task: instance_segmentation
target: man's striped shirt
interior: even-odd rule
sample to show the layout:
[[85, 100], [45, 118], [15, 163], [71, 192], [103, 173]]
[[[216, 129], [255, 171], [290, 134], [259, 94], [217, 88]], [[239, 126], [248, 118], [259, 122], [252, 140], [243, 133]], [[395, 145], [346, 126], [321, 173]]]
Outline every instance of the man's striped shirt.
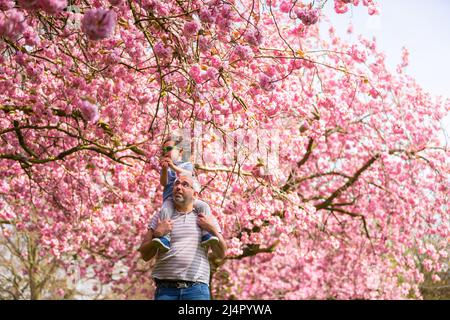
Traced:
[[[152, 273], [152, 277], [162, 280], [177, 280], [194, 281], [209, 284], [210, 272], [209, 262], [207, 256], [207, 250], [201, 247], [201, 239], [202, 231], [197, 222], [198, 215], [194, 210], [188, 213], [180, 213], [175, 210], [172, 217], [171, 246], [170, 250], [165, 253], [158, 252], [155, 265]], [[149, 225], [149, 229], [155, 230], [160, 213], [157, 213], [152, 219]], [[221, 229], [215, 217], [211, 215], [213, 219], [216, 229], [221, 233]], [[210, 214], [209, 209], [205, 215]]]

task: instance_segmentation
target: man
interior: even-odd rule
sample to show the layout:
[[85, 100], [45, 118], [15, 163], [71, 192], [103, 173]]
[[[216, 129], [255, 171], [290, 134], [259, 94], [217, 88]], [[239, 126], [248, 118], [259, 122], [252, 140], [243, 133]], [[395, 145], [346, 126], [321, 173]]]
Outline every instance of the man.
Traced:
[[[210, 300], [209, 284], [210, 268], [207, 254], [208, 248], [201, 247], [202, 228], [220, 240], [210, 245], [214, 257], [221, 259], [225, 258], [226, 246], [218, 221], [211, 215], [197, 214], [194, 209], [193, 203], [199, 191], [199, 183], [190, 175], [182, 174], [174, 181], [173, 196], [175, 211], [170, 220], [160, 220], [160, 214], [156, 214], [149, 225], [149, 229], [139, 250], [143, 259], [149, 262], [156, 254], [156, 262], [152, 274], [156, 284], [155, 300]], [[154, 237], [161, 237], [170, 232], [171, 234], [171, 249], [163, 253], [151, 244]]]

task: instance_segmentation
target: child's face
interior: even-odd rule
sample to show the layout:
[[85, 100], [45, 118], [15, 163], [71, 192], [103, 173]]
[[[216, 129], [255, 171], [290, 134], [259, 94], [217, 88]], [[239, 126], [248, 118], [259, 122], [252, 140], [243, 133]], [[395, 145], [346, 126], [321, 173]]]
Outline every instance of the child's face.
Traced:
[[174, 141], [167, 141], [163, 146], [163, 155], [164, 157], [168, 157], [172, 159], [172, 161], [178, 160], [181, 155], [182, 151], [176, 146]]

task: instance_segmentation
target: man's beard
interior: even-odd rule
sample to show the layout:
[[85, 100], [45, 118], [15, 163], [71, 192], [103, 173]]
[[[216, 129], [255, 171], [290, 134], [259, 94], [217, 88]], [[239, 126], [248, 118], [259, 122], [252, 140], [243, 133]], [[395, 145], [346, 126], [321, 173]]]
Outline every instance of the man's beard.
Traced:
[[175, 204], [184, 205], [192, 201], [192, 198], [188, 196], [178, 195], [174, 195], [173, 199]]
[[184, 204], [185, 202], [185, 198], [181, 195], [174, 195], [174, 199], [173, 199], [175, 203], [180, 204]]

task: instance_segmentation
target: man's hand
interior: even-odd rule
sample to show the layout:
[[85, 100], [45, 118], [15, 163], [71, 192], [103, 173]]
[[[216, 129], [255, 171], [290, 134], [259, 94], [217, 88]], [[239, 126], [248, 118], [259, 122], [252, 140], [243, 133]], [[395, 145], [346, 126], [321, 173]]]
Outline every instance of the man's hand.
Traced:
[[153, 236], [156, 238], [158, 238], [163, 236], [172, 231], [172, 220], [168, 219], [169, 220], [164, 220], [158, 219], [158, 223], [156, 228], [154, 231]]
[[213, 220], [212, 216], [206, 216], [202, 213], [201, 212], [198, 216], [197, 222], [201, 229], [202, 229], [212, 234], [213, 235], [217, 235], [217, 231], [213, 222]]

